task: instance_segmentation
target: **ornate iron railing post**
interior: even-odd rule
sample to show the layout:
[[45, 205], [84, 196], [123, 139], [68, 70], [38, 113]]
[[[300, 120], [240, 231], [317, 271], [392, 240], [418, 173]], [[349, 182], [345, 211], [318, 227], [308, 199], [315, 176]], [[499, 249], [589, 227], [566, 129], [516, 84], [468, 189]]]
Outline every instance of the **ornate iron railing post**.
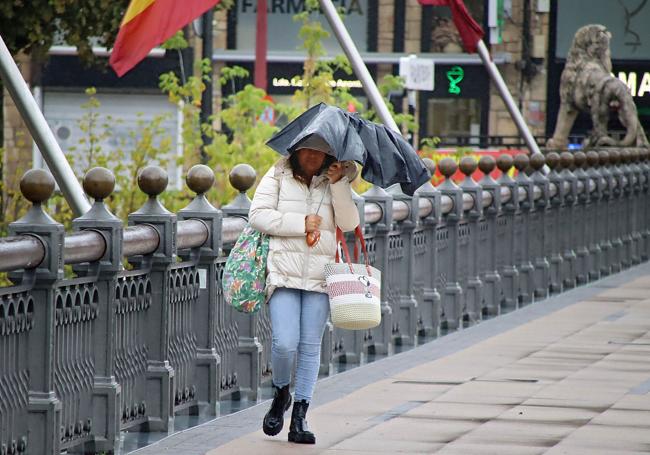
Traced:
[[530, 219], [530, 236], [529, 241], [531, 242], [530, 255], [533, 261], [534, 272], [533, 299], [538, 300], [546, 298], [549, 292], [549, 272], [550, 266], [546, 254], [548, 249], [549, 235], [547, 231], [552, 225], [548, 220], [552, 218], [548, 215], [550, 199], [550, 194], [549, 181], [542, 171], [546, 162], [544, 156], [540, 153], [530, 156], [530, 164], [533, 171], [531, 178], [534, 185], [533, 191], [537, 187], [540, 192], [539, 198], [535, 199], [534, 204], [534, 209], [531, 214]]
[[613, 211], [611, 210], [613, 194], [613, 187], [615, 183], [608, 165], [610, 156], [608, 151], [599, 150], [599, 171], [603, 185], [602, 195], [599, 213], [600, 217], [600, 221], [598, 225], [600, 229], [599, 238], [601, 251], [600, 272], [601, 278], [612, 273], [612, 254], [611, 231], [610, 225], [614, 222], [611, 218]]
[[[367, 226], [367, 233], [370, 238], [367, 246], [372, 252], [374, 266], [382, 271], [382, 282], [386, 282], [383, 274], [388, 270], [389, 262], [389, 251], [388, 240], [393, 218], [393, 197], [383, 189], [374, 186], [362, 195], [366, 202], [377, 204], [381, 209], [383, 215], [377, 223]], [[367, 334], [367, 344], [369, 353], [389, 355], [393, 353], [392, 329], [398, 316], [394, 315], [389, 300], [389, 289], [383, 284], [381, 291], [381, 305], [382, 323]]]
[[576, 287], [576, 254], [572, 247], [575, 245], [575, 235], [576, 225], [575, 208], [577, 200], [577, 179], [571, 171], [574, 161], [573, 154], [567, 152], [563, 152], [560, 157], [560, 164], [562, 169], [560, 176], [563, 180], [562, 184], [563, 192], [563, 203], [560, 207], [562, 226], [560, 240], [563, 261], [562, 274], [563, 289], [570, 289]]
[[463, 191], [453, 182], [452, 177], [457, 170], [458, 166], [452, 158], [443, 158], [438, 164], [438, 169], [445, 179], [438, 187], [442, 195], [450, 199], [452, 203], [451, 211], [443, 215], [445, 223], [437, 228], [437, 250], [440, 260], [438, 270], [438, 287], [441, 293], [441, 327], [450, 330], [454, 330], [462, 326], [462, 311], [464, 307], [464, 293], [459, 281], [459, 261], [463, 260], [459, 256], [459, 229], [467, 229], [461, 222], [463, 215]]
[[[416, 191], [419, 200], [428, 202], [431, 206], [431, 211], [425, 216], [421, 218], [419, 227], [414, 234], [414, 253], [416, 262], [414, 284], [415, 292], [418, 303], [419, 314], [418, 321], [421, 335], [438, 337], [440, 332], [440, 310], [441, 298], [436, 286], [438, 256], [436, 252], [436, 230], [440, 221], [441, 201], [441, 192], [429, 181]], [[435, 163], [427, 158], [423, 159], [433, 176], [435, 172]]]
[[92, 406], [92, 421], [84, 422], [92, 431], [92, 440], [83, 446], [85, 451], [94, 452], [108, 451], [118, 453], [120, 437], [121, 385], [116, 381], [114, 360], [116, 347], [114, 333], [116, 310], [115, 290], [117, 285], [117, 275], [122, 269], [122, 251], [123, 223], [108, 210], [103, 201], [112, 193], [115, 185], [115, 176], [106, 168], [93, 168], [86, 173], [83, 180], [83, 189], [95, 202], [87, 213], [73, 220], [72, 225], [75, 231], [92, 231], [101, 233], [106, 245], [103, 256], [97, 261], [73, 267], [77, 275], [93, 278], [95, 291], [93, 302], [97, 309], [92, 341], [94, 348], [94, 376]]
[[[530, 164], [528, 156], [523, 154], [517, 154], [514, 159], [514, 165], [517, 170], [517, 175], [515, 179], [517, 191], [515, 195], [519, 200], [519, 210], [515, 215], [515, 224], [514, 228], [515, 240], [515, 259], [519, 274], [519, 284], [518, 299], [519, 303], [531, 303], [533, 299], [534, 281], [534, 267], [531, 261], [530, 246], [530, 224], [531, 212], [534, 208], [534, 182], [527, 176], [526, 171]], [[520, 189], [525, 193], [520, 195]]]
[[146, 336], [147, 358], [146, 385], [148, 424], [149, 431], [169, 431], [173, 430], [174, 411], [175, 371], [170, 362], [170, 348], [169, 344], [171, 287], [170, 282], [170, 266], [176, 262], [176, 242], [177, 216], [170, 212], [158, 201], [157, 196], [166, 189], [168, 181], [167, 173], [161, 168], [156, 166], [149, 166], [141, 170], [138, 176], [138, 186], [149, 198], [140, 209], [128, 216], [129, 226], [148, 225], [156, 229], [160, 240], [157, 249], [152, 254], [129, 257], [129, 262], [139, 269], [149, 270], [149, 280], [151, 287], [151, 304], [144, 329]]
[[632, 159], [631, 151], [623, 148], [620, 152], [620, 163], [619, 167], [625, 184], [622, 190], [622, 196], [621, 207], [625, 214], [622, 218], [620, 226], [622, 246], [621, 265], [622, 268], [629, 268], [634, 262], [635, 255], [633, 233], [634, 235], [634, 218], [635, 214], [634, 207], [634, 201], [636, 190], [636, 178], [631, 165]]
[[590, 183], [593, 184], [593, 190], [587, 192], [587, 215], [585, 221], [587, 232], [587, 243], [589, 252], [587, 269], [588, 273], [587, 277], [588, 281], [593, 281], [600, 278], [601, 268], [601, 263], [604, 259], [600, 245], [600, 240], [601, 224], [605, 222], [600, 215], [601, 210], [603, 205], [602, 200], [606, 185], [606, 183], [598, 169], [599, 159], [599, 155], [597, 151], [591, 150], [586, 153], [588, 167], [587, 173]]
[[591, 231], [595, 228], [587, 222], [589, 219], [593, 219], [593, 208], [590, 202], [590, 190], [591, 180], [585, 169], [588, 164], [586, 154], [582, 152], [577, 152], [573, 155], [575, 168], [574, 175], [576, 177], [580, 190], [577, 195], [577, 202], [574, 208], [574, 249], [576, 256], [576, 284], [581, 285], [589, 282], [589, 261], [590, 257], [589, 248], [589, 242]]
[[[59, 455], [61, 442], [60, 423], [61, 404], [55, 393], [54, 371], [55, 367], [54, 347], [56, 282], [63, 278], [63, 262], [64, 228], [43, 211], [42, 203], [47, 201], [54, 190], [54, 180], [50, 173], [36, 168], [27, 172], [21, 179], [20, 186], [23, 196], [31, 202], [32, 206], [22, 218], [8, 226], [10, 235], [25, 235], [34, 236], [43, 244], [45, 252], [44, 260], [35, 268], [10, 274], [10, 278], [19, 286], [12, 295], [4, 298], [7, 325], [4, 336], [13, 337], [18, 347], [12, 352], [1, 354], [11, 356], [5, 360], [3, 368], [12, 368], [8, 365], [19, 365], [12, 371], [1, 371], [4, 376], [11, 374], [10, 384], [13, 390], [10, 394], [2, 393], [3, 400], [11, 400], [27, 411], [26, 415], [16, 415], [15, 427], [7, 430], [1, 427], [0, 432], [10, 431], [13, 439], [0, 442], [6, 445], [7, 453], [23, 451], [36, 454]], [[18, 334], [29, 331], [28, 335], [18, 338]], [[17, 358], [28, 353], [27, 358]]]
[[417, 223], [419, 203], [417, 196], [411, 197], [403, 193], [397, 184], [387, 191], [392, 195], [394, 204], [400, 203], [408, 208], [408, 215], [404, 219], [394, 222], [393, 228], [389, 234], [388, 244], [389, 248], [389, 267], [382, 275], [383, 281], [387, 285], [393, 306], [393, 322], [392, 335], [394, 343], [400, 345], [417, 345], [417, 329], [418, 303], [413, 295], [414, 272], [414, 258], [413, 233]]
[[458, 165], [465, 177], [459, 186], [465, 194], [469, 195], [472, 199], [471, 207], [463, 207], [466, 221], [467, 234], [464, 239], [460, 235], [458, 252], [460, 256], [458, 261], [464, 263], [460, 275], [465, 285], [464, 307], [461, 313], [462, 318], [467, 318], [469, 324], [474, 324], [482, 318], [483, 283], [480, 277], [479, 262], [479, 242], [480, 236], [479, 221], [483, 214], [483, 188], [473, 180], [472, 175], [479, 166], [473, 157], [463, 157]]
[[[236, 366], [234, 376], [238, 385], [238, 395], [247, 395], [250, 400], [257, 399], [263, 376], [270, 380], [271, 372], [271, 324], [267, 306], [265, 304], [256, 315], [242, 313], [229, 309], [233, 322], [238, 328], [238, 342]], [[225, 216], [231, 217], [235, 216], [247, 219], [251, 203], [246, 193], [255, 183], [257, 176], [253, 167], [247, 164], [239, 164], [230, 171], [230, 184], [240, 192], [231, 203], [222, 207], [222, 211]]]
[[484, 176], [479, 182], [483, 192], [489, 193], [492, 202], [488, 205], [483, 204], [484, 219], [480, 221], [479, 230], [480, 231], [478, 252], [481, 277], [484, 286], [483, 293], [482, 314], [493, 316], [500, 314], [501, 286], [501, 277], [498, 270], [497, 257], [497, 216], [501, 209], [501, 196], [500, 185], [492, 178], [491, 174], [496, 167], [496, 161], [491, 156], [485, 155], [480, 158], [478, 166]]
[[221, 365], [216, 343], [217, 307], [221, 290], [217, 278], [218, 259], [221, 254], [222, 214], [205, 198], [205, 193], [210, 190], [214, 183], [214, 172], [206, 165], [195, 165], [188, 172], [186, 180], [187, 185], [196, 195], [190, 204], [178, 212], [178, 220], [200, 220], [207, 227], [208, 239], [201, 247], [179, 250], [178, 255], [185, 261], [196, 260], [199, 279], [199, 288], [198, 305], [192, 321], [197, 344], [196, 365], [196, 398], [199, 403], [207, 406], [209, 415], [216, 415], [218, 411], [221, 374]]
[[650, 205], [647, 200], [648, 196], [650, 193], [650, 151], [646, 150], [641, 150], [640, 155], [641, 160], [640, 165], [643, 180], [642, 187], [642, 199], [641, 203], [642, 211], [640, 212], [641, 232], [642, 238], [641, 257], [643, 261], [647, 261], [650, 257]]
[[633, 179], [633, 183], [632, 200], [630, 206], [631, 213], [630, 216], [630, 227], [632, 240], [631, 251], [631, 261], [633, 265], [641, 263], [642, 247], [642, 226], [640, 221], [643, 210], [642, 204], [643, 202], [643, 177], [641, 168], [639, 164], [640, 160], [640, 152], [637, 148], [630, 151], [630, 159], [629, 166]]
[[610, 260], [612, 273], [617, 273], [622, 270], [623, 248], [622, 232], [624, 220], [622, 217], [626, 217], [624, 210], [624, 205], [622, 200], [626, 184], [624, 180], [624, 176], [619, 166], [621, 160], [621, 156], [619, 150], [611, 150], [609, 153], [609, 167], [611, 178], [612, 188], [609, 201], [609, 215], [611, 216], [610, 233], [609, 232], [612, 247], [610, 250]]
[[497, 219], [497, 258], [498, 269], [502, 279], [502, 292], [501, 305], [510, 308], [516, 308], [518, 304], [519, 272], [515, 263], [515, 241], [514, 228], [515, 214], [518, 210], [518, 198], [516, 182], [508, 174], [513, 166], [513, 158], [509, 155], [502, 155], [497, 158], [497, 167], [502, 173], [498, 180], [500, 190], [508, 195], [502, 199], [502, 210]]
[[548, 232], [549, 236], [547, 258], [549, 258], [550, 267], [549, 272], [549, 293], [557, 293], [561, 292], [563, 287], [562, 277], [563, 266], [562, 245], [561, 240], [563, 233], [561, 226], [562, 221], [561, 217], [564, 195], [563, 179], [559, 174], [557, 170], [560, 163], [560, 156], [555, 152], [551, 152], [546, 155], [546, 165], [552, 170], [547, 176], [551, 185], [555, 188], [555, 193], [550, 200], [551, 209], [547, 213], [550, 223]]

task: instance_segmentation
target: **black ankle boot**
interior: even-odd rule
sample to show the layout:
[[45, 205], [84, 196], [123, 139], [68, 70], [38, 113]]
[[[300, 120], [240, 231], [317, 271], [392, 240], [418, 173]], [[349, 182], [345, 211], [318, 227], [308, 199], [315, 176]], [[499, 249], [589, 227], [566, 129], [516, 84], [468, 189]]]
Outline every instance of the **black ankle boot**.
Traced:
[[306, 414], [309, 404], [306, 400], [302, 400], [294, 402], [290, 426], [290, 430], [288, 436], [288, 441], [303, 444], [315, 444], [315, 436], [308, 428], [306, 418]]
[[266, 435], [273, 436], [277, 435], [282, 430], [284, 421], [284, 414], [290, 407], [292, 400], [289, 388], [289, 384], [281, 388], [273, 385], [275, 392], [271, 407], [263, 419], [263, 431]]

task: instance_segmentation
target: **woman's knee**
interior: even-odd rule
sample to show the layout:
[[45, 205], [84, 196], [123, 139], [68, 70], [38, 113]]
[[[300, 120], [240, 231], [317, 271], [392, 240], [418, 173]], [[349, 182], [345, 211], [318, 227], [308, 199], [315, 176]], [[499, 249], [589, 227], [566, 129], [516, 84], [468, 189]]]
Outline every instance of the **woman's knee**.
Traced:
[[278, 355], [287, 356], [296, 352], [298, 348], [299, 340], [297, 337], [291, 336], [287, 334], [278, 334], [274, 333], [273, 336], [272, 346], [272, 350]]

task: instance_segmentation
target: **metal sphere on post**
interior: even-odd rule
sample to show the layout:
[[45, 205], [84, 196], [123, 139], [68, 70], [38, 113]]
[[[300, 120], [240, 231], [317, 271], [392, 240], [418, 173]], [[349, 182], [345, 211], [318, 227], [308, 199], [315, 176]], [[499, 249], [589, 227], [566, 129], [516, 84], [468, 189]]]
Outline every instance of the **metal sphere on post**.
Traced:
[[589, 167], [593, 168], [597, 166], [599, 162], [599, 156], [598, 152], [592, 150], [586, 153], [586, 155], [587, 163]]
[[230, 171], [229, 178], [230, 184], [241, 193], [247, 192], [255, 183], [257, 176], [255, 169], [251, 166], [247, 164], [238, 164]]
[[448, 158], [444, 158], [438, 162], [438, 169], [443, 176], [448, 180], [455, 174], [458, 168], [458, 165], [454, 159], [446, 157]]
[[599, 163], [600, 167], [608, 165], [610, 161], [610, 155], [608, 151], [602, 150], [598, 152], [599, 159]]
[[576, 168], [586, 168], [587, 166], [587, 158], [585, 153], [580, 151], [579, 151], [573, 154], [573, 156], [574, 164]]
[[473, 157], [467, 156], [460, 159], [459, 167], [461, 171], [466, 177], [470, 177], [475, 172], [478, 167], [477, 161]]
[[553, 152], [549, 153], [545, 156], [546, 164], [549, 168], [553, 171], [557, 168], [560, 162], [560, 155], [556, 152]]
[[496, 161], [493, 157], [488, 155], [484, 155], [479, 159], [478, 164], [479, 169], [483, 174], [487, 176], [491, 174], [496, 167]]
[[572, 153], [566, 152], [562, 152], [560, 155], [560, 165], [561, 169], [570, 169], [572, 166], [574, 162], [574, 157]]
[[214, 173], [211, 168], [205, 165], [199, 164], [190, 168], [186, 177], [186, 183], [189, 189], [198, 195], [202, 195], [211, 189], [215, 181]]
[[140, 171], [138, 175], [137, 182], [140, 189], [151, 198], [155, 198], [163, 192], [167, 188], [168, 182], [168, 176], [165, 170], [158, 166], [147, 166]]
[[537, 153], [530, 156], [530, 165], [533, 169], [535, 171], [539, 171], [546, 165], [546, 161], [544, 155], [541, 153]]
[[231, 215], [247, 215], [249, 209], [251, 204], [251, 201], [246, 194], [247, 191], [254, 186], [257, 178], [257, 174], [254, 168], [247, 164], [242, 164], [234, 166], [229, 175], [229, 180], [232, 187], [236, 189], [239, 193], [231, 203], [223, 207], [224, 212]]
[[524, 154], [517, 154], [514, 159], [514, 166], [517, 170], [519, 172], [523, 172], [529, 165], [529, 161], [530, 163], [528, 156]]
[[55, 182], [53, 176], [47, 171], [43, 169], [33, 169], [26, 172], [20, 180], [20, 190], [24, 197], [36, 206], [48, 200], [54, 192], [55, 186]]
[[499, 170], [505, 175], [507, 175], [510, 170], [513, 166], [513, 159], [511, 155], [503, 154], [498, 157], [496, 161], [496, 165]]
[[101, 201], [110, 195], [114, 190], [116, 181], [113, 173], [107, 169], [102, 167], [96, 167], [89, 170], [85, 175], [83, 179], [83, 188], [85, 193], [97, 201]]

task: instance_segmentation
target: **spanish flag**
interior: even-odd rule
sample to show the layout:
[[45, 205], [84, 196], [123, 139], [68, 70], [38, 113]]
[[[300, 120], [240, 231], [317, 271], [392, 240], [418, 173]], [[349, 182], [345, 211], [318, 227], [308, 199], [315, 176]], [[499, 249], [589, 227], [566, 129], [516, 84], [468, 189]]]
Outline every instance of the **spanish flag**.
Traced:
[[215, 6], [221, 0], [131, 0], [120, 27], [110, 58], [109, 63], [116, 73], [121, 77], [143, 59], [154, 47], [159, 45], [172, 36], [179, 30], [209, 9]]

